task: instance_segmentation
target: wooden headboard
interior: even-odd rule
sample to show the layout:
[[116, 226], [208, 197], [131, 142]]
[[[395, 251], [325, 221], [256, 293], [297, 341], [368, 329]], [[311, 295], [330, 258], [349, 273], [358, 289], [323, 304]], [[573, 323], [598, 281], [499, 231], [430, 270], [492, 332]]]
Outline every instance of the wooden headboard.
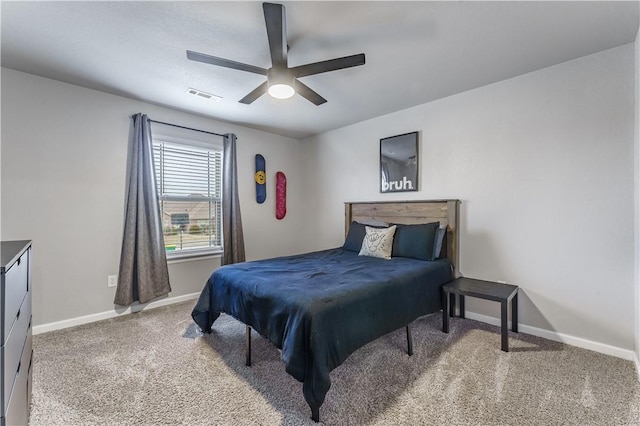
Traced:
[[364, 222], [369, 221], [379, 221], [388, 223], [415, 224], [439, 221], [442, 226], [447, 226], [447, 238], [446, 242], [447, 256], [454, 268], [454, 277], [458, 277], [458, 250], [459, 204], [460, 200], [426, 200], [422, 201], [345, 202], [345, 236], [352, 221]]

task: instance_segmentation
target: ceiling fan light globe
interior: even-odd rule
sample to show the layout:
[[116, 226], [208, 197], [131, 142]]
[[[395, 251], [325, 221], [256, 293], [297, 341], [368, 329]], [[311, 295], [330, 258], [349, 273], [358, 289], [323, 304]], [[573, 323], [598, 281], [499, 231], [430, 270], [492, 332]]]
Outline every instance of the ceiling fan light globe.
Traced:
[[290, 85], [278, 83], [279, 84], [273, 84], [269, 86], [268, 93], [273, 97], [279, 99], [286, 99], [290, 98], [295, 94], [295, 90]]

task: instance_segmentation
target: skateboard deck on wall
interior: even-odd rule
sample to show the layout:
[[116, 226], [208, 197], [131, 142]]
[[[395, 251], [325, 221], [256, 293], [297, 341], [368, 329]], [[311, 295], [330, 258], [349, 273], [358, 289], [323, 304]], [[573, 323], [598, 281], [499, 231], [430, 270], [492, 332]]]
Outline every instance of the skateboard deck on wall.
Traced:
[[276, 174], [276, 217], [279, 221], [284, 218], [286, 214], [286, 175], [282, 172], [278, 171]]
[[265, 202], [266, 196], [266, 163], [264, 157], [260, 154], [256, 154], [255, 159], [255, 167], [256, 197], [256, 201], [261, 204]]

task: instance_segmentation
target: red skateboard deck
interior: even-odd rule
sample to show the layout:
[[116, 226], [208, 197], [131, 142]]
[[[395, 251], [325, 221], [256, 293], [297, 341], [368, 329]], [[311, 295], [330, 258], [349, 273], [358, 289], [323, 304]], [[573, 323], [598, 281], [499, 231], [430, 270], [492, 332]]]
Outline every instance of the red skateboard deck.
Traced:
[[284, 218], [286, 214], [286, 175], [282, 172], [278, 171], [276, 174], [276, 217], [279, 221]]

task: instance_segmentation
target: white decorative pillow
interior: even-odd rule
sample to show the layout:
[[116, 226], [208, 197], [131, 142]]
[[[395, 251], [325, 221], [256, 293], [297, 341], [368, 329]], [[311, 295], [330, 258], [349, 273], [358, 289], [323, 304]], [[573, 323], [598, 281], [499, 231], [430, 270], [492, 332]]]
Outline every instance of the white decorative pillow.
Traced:
[[375, 257], [386, 259], [391, 259], [391, 255], [393, 246], [393, 238], [397, 227], [394, 225], [387, 228], [375, 228], [367, 226], [365, 228], [366, 232], [359, 255]]

